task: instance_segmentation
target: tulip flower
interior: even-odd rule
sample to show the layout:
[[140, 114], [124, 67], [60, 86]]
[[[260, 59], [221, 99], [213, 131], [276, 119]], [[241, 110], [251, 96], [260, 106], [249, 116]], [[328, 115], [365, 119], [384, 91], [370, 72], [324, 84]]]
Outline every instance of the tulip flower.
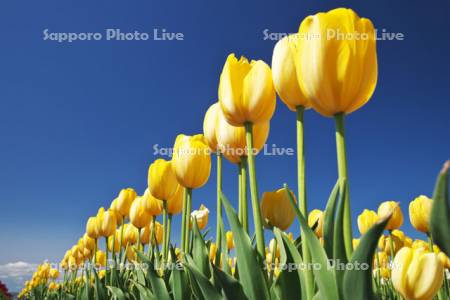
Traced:
[[89, 237], [95, 240], [98, 238], [97, 228], [96, 223], [96, 217], [89, 217], [89, 218], [86, 224], [86, 232]]
[[105, 212], [102, 206], [99, 211], [96, 218], [96, 222], [97, 232], [99, 236], [107, 237], [113, 235], [116, 229], [117, 224], [117, 220], [116, 215], [114, 212], [109, 210]]
[[148, 189], [146, 189], [142, 197], [144, 202], [144, 206], [147, 212], [153, 217], [159, 216], [163, 212], [163, 208], [162, 201], [156, 198], [152, 195], [151, 194]]
[[131, 224], [123, 224], [125, 225], [123, 230], [124, 230], [123, 242], [123, 246], [130, 245], [132, 245], [136, 243], [138, 239], [138, 228]]
[[167, 209], [169, 216], [169, 220], [173, 214], [174, 215], [179, 214], [182, 210], [183, 201], [184, 187], [180, 185], [178, 185], [176, 190], [173, 196], [168, 200], [167, 205]]
[[386, 227], [387, 230], [391, 230], [398, 229], [403, 223], [403, 215], [400, 207], [397, 202], [393, 201], [385, 201], [379, 206], [378, 211], [378, 218], [381, 219], [385, 217], [391, 213], [393, 211], [392, 215]]
[[[286, 188], [281, 188], [276, 191], [268, 192], [263, 193], [261, 203], [261, 211], [263, 218], [265, 227], [270, 228], [274, 226], [282, 230], [287, 230], [292, 223], [295, 217], [295, 213], [293, 208], [292, 208], [288, 194], [286, 192]], [[292, 195], [295, 202], [296, 200], [295, 195], [290, 191], [289, 191]]]
[[388, 236], [381, 236], [378, 243], [378, 247], [383, 251], [390, 254], [392, 258], [403, 246], [403, 243], [401, 239], [397, 236], [391, 234]]
[[94, 250], [95, 248], [95, 240], [93, 238], [89, 237], [87, 233], [86, 232], [83, 236], [83, 246], [88, 249], [90, 250]]
[[226, 234], [227, 248], [229, 251], [233, 249], [235, 245], [234, 244], [233, 235], [232, 231], [227, 231]]
[[96, 253], [96, 257], [95, 261], [97, 265], [102, 266], [106, 266], [107, 260], [107, 258], [105, 252], [98, 250]]
[[362, 236], [363, 235], [372, 227], [372, 226], [376, 224], [378, 220], [378, 216], [376, 212], [371, 210], [365, 209], [364, 210], [358, 217], [357, 220], [358, 228]]
[[436, 253], [428, 253], [423, 249], [415, 249], [404, 247], [396, 255], [394, 260], [391, 278], [394, 287], [403, 297], [409, 300], [413, 300], [432, 299], [442, 285], [444, 273], [444, 268]]
[[316, 209], [315, 209], [311, 211], [308, 216], [308, 226], [312, 228], [317, 222], [317, 226], [315, 229], [315, 233], [317, 237], [321, 238], [323, 235], [323, 223], [324, 215], [323, 211]]
[[135, 201], [132, 203], [129, 214], [131, 224], [133, 224], [136, 228], [140, 229], [144, 227], [149, 224], [152, 218], [145, 208], [144, 203], [144, 199], [141, 197], [137, 197]]
[[122, 217], [123, 218], [127, 217], [129, 214], [130, 208], [132, 203], [135, 199], [137, 197], [137, 193], [131, 188], [125, 188], [127, 189], [122, 189], [119, 194], [117, 200], [117, 209]]
[[119, 238], [119, 234], [116, 230], [115, 234], [108, 237], [108, 250], [113, 253], [118, 253], [120, 250]]
[[432, 205], [432, 199], [429, 198], [423, 195], [421, 195], [413, 200], [409, 205], [409, 216], [411, 223], [415, 229], [424, 233], [428, 233], [429, 229], [429, 222]]
[[160, 245], [163, 241], [163, 226], [158, 222], [152, 222], [150, 225], [150, 232], [153, 232], [156, 240], [156, 244], [155, 244], [155, 240], [152, 240], [152, 244], [154, 245]]
[[[205, 228], [208, 222], [209, 212], [208, 208], [207, 208], [202, 204], [199, 209], [200, 210], [196, 210], [192, 211], [191, 216], [192, 220], [195, 220], [197, 223], [199, 229], [202, 230]], [[191, 226], [189, 227], [192, 227], [192, 223]]]
[[140, 233], [140, 243], [143, 245], [149, 244], [151, 236], [150, 224], [149, 224], [142, 228], [142, 229]]
[[353, 250], [355, 250], [359, 245], [360, 241], [359, 237], [358, 239], [354, 238], [352, 241]]
[[209, 258], [212, 263], [215, 263], [217, 251], [218, 248], [216, 244], [215, 243], [211, 243], [210, 245], [209, 252]]

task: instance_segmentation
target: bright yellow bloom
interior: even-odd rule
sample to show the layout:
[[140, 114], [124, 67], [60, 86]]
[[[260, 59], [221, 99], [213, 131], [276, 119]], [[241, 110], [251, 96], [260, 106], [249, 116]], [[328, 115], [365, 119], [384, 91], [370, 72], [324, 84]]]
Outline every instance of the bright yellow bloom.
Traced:
[[126, 247], [126, 245], [132, 245], [136, 243], [137, 242], [138, 234], [138, 229], [134, 226], [131, 224], [124, 224], [125, 226], [124, 228], [123, 247]]
[[51, 269], [50, 269], [49, 273], [49, 277], [53, 279], [57, 279], [59, 276], [60, 275], [58, 270], [53, 268]]
[[198, 188], [204, 185], [209, 179], [211, 167], [211, 160], [209, 147], [206, 145], [205, 140], [202, 134], [191, 136], [180, 134], [176, 138], [172, 160], [172, 166], [178, 181], [182, 185], [187, 188]]
[[157, 159], [149, 166], [148, 173], [148, 189], [151, 194], [156, 198], [162, 200], [167, 200], [171, 198], [175, 192], [178, 184], [177, 179], [174, 172], [172, 168], [171, 161], [167, 161], [163, 159]]
[[83, 244], [84, 248], [86, 248], [90, 250], [93, 250], [95, 247], [95, 240], [90, 237], [89, 237], [87, 233], [86, 232], [83, 236]]
[[58, 289], [59, 287], [59, 285], [55, 282], [51, 282], [48, 287], [48, 288], [50, 291], [54, 291]]
[[93, 239], [97, 239], [98, 237], [98, 235], [96, 225], [96, 217], [89, 217], [87, 222], [86, 225], [86, 232], [89, 237]]
[[394, 254], [398, 252], [403, 246], [403, 244], [400, 238], [394, 235], [390, 236], [383, 236], [385, 235], [381, 236], [378, 243], [378, 247], [383, 251], [389, 254], [390, 256], [391, 252], [391, 239], [392, 237], [393, 250], [392, 248]]
[[140, 236], [140, 243], [144, 245], [148, 244], [150, 241], [150, 233], [151, 235], [150, 228], [150, 224], [147, 225], [141, 229]]
[[102, 279], [106, 276], [106, 270], [100, 270], [98, 274], [99, 278]]
[[374, 225], [375, 225], [378, 220], [378, 216], [376, 212], [372, 210], [364, 209], [364, 211], [358, 216], [357, 220], [358, 228], [361, 234], [362, 235], [363, 235]]
[[[202, 230], [205, 228], [208, 222], [209, 214], [209, 209], [202, 204], [201, 204], [200, 208], [191, 212], [191, 219], [197, 220], [196, 221], [199, 229]], [[190, 225], [191, 228], [192, 226], [192, 220], [191, 220]]]
[[144, 206], [146, 210], [151, 216], [155, 217], [161, 214], [163, 209], [163, 206], [162, 201], [156, 198], [152, 195], [151, 194], [148, 189], [146, 189], [143, 196], [142, 197], [144, 202]]
[[326, 12], [306, 17], [300, 25], [298, 34], [300, 38], [296, 39], [293, 47], [297, 76], [301, 89], [310, 101], [314, 109], [325, 116], [332, 116], [339, 113], [344, 113], [348, 114], [360, 108], [369, 100], [375, 89], [378, 75], [375, 31], [372, 23], [369, 19], [361, 18], [351, 9], [339, 8]]
[[167, 202], [167, 211], [169, 215], [175, 215], [181, 213], [183, 204], [184, 187], [178, 184], [175, 192], [173, 196]]
[[122, 217], [128, 217], [130, 208], [132, 203], [135, 199], [137, 197], [137, 193], [131, 188], [125, 188], [127, 189], [122, 189], [119, 194], [117, 200], [117, 209], [121, 216]]
[[203, 134], [207, 145], [208, 145], [212, 152], [216, 152], [217, 150], [216, 126], [217, 122], [217, 117], [218, 113], [220, 110], [220, 106], [218, 102], [213, 104], [212, 104], [208, 109], [205, 115], [203, 125]]
[[[218, 148], [229, 161], [233, 163], [239, 163], [241, 159], [240, 156], [247, 156], [247, 150], [245, 130], [245, 126], [234, 126], [228, 123], [222, 111], [219, 111], [217, 118], [216, 137], [217, 135]], [[262, 149], [268, 137], [270, 129], [270, 121], [254, 124], [253, 129], [253, 147], [254, 155]]]
[[148, 225], [152, 218], [152, 217], [147, 211], [145, 206], [144, 205], [144, 199], [141, 197], [137, 197], [133, 202], [131, 206], [129, 214], [130, 220], [130, 221], [134, 226], [138, 228], [142, 228], [147, 225]]
[[111, 202], [109, 210], [113, 211], [116, 215], [117, 220], [117, 225], [120, 225], [122, 221], [122, 217], [120, 212], [117, 207], [118, 199], [119, 198], [116, 198]]
[[[273, 255], [274, 246], [275, 240], [276, 239], [272, 238], [269, 243], [268, 250]], [[280, 256], [280, 246], [277, 244], [275, 256], [277, 258], [281, 257]]]
[[399, 251], [395, 257], [392, 272], [392, 282], [396, 290], [404, 297], [409, 300], [427, 300], [432, 299], [439, 289], [443, 282], [444, 268], [436, 253], [428, 253], [423, 249], [415, 249], [404, 247]]
[[90, 250], [86, 248], [84, 248], [83, 251], [83, 253], [82, 253], [85, 260], [87, 260], [91, 258], [92, 256], [94, 251], [92, 250]]
[[400, 207], [397, 202], [393, 201], [386, 201], [382, 203], [381, 204], [378, 209], [378, 218], [381, 219], [385, 218], [387, 216], [392, 212], [392, 215], [386, 227], [387, 230], [391, 230], [400, 228], [403, 223], [403, 215]]
[[230, 54], [227, 58], [220, 77], [219, 89], [218, 93], [220, 106], [225, 116], [229, 123], [235, 126], [243, 126], [246, 122], [257, 123], [269, 121], [274, 113], [276, 104], [276, 95], [272, 80], [272, 74], [269, 66], [261, 60], [248, 62], [245, 57], [241, 57], [238, 61], [234, 54]]
[[357, 240], [357, 238], [353, 238], [352, 240], [352, 244], [354, 251], [359, 245], [360, 241], [359, 237]]
[[[156, 242], [159, 246], [162, 242], [163, 238], [163, 233], [164, 229], [162, 225], [158, 222], [156, 221], [154, 224], [155, 224], [154, 229], [153, 229], [153, 221], [150, 225], [150, 231], [151, 233], [152, 229], [155, 236]], [[152, 244], [155, 245], [155, 242], [152, 238]]]
[[[264, 225], [267, 229], [273, 226], [277, 227], [283, 231], [288, 229], [292, 223], [295, 217], [295, 213], [285, 188], [281, 188], [276, 191], [268, 192], [264, 192], [262, 196], [261, 203], [261, 213], [264, 221]], [[289, 191], [291, 194], [296, 203], [296, 199], [292, 191]]]
[[131, 262], [136, 261], [137, 256], [136, 251], [134, 247], [131, 247], [127, 248], [126, 254], [128, 261], [130, 261]]
[[99, 249], [96, 253], [96, 264], [104, 267], [105, 265], [106, 267], [106, 256], [105, 252], [104, 252], [100, 250]]
[[116, 215], [113, 211], [109, 210], [105, 212], [103, 207], [101, 207], [96, 217], [96, 222], [97, 232], [99, 236], [106, 237], [113, 235], [116, 229], [117, 223], [117, 219]]
[[114, 235], [109, 236], [108, 239], [108, 250], [115, 253], [119, 252], [120, 249], [119, 238], [120, 233], [116, 232], [118, 231], [116, 230]]
[[233, 235], [232, 231], [227, 231], [226, 233], [227, 249], [230, 250], [234, 248], [234, 244]]
[[323, 211], [316, 209], [315, 209], [311, 211], [308, 216], [308, 226], [312, 228], [316, 222], [318, 222], [317, 226], [315, 230], [316, 236], [321, 237], [323, 236], [323, 221], [324, 215]]
[[373, 263], [373, 267], [376, 268], [384, 267], [388, 267], [389, 261], [389, 256], [386, 252], [382, 251], [380, 251], [375, 254]]
[[209, 258], [211, 262], [215, 262], [217, 251], [217, 246], [216, 244], [212, 242], [210, 245], [209, 252]]
[[291, 34], [278, 41], [273, 50], [272, 63], [272, 75], [275, 89], [283, 102], [287, 105], [290, 110], [295, 111], [298, 106], [302, 106], [308, 109], [311, 105], [301, 89], [298, 81], [295, 61], [294, 57], [295, 53], [294, 49], [296, 44], [297, 34]]
[[429, 227], [429, 221], [432, 205], [432, 199], [429, 198], [423, 195], [421, 195], [413, 200], [409, 205], [409, 216], [411, 223], [416, 230], [426, 233], [428, 233]]
[[449, 269], [450, 269], [450, 258], [443, 252], [439, 252], [438, 255], [438, 257], [444, 267], [444, 268]]
[[383, 267], [379, 268], [375, 268], [373, 271], [373, 275], [375, 276], [379, 274], [382, 278], [387, 279], [391, 278], [390, 277], [391, 272], [389, 268]]

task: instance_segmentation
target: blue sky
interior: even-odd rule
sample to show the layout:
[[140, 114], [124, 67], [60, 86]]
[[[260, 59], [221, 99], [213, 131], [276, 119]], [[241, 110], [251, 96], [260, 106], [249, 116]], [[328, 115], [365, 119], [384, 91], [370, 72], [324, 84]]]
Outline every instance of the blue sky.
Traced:
[[[408, 201], [421, 194], [430, 195], [437, 172], [450, 153], [449, 93], [450, 44], [448, 37], [450, 1], [441, 0], [430, 3], [405, 1], [277, 1], [204, 1], [53, 1], [8, 1], [0, 3], [0, 143], [1, 229], [0, 266], [19, 261], [37, 263], [45, 259], [58, 260], [83, 232], [86, 219], [101, 206], [108, 206], [121, 188], [132, 186], [141, 194], [145, 188], [147, 167], [155, 158], [152, 146], [170, 147], [178, 133], [194, 134], [201, 131], [204, 112], [217, 98], [218, 78], [227, 55], [231, 52], [270, 63], [275, 40], [264, 40], [264, 32], [294, 32], [303, 18], [310, 14], [342, 6], [353, 8], [361, 16], [370, 18], [377, 29], [404, 34], [404, 41], [378, 41], [379, 80], [375, 93], [367, 105], [347, 118], [347, 142], [353, 218], [365, 208], [376, 209], [382, 200], [400, 200], [405, 216], [404, 231], [412, 232], [407, 215]], [[310, 208], [322, 208], [337, 177], [333, 120], [308, 110], [306, 117], [307, 184]], [[104, 32], [108, 28], [117, 28], [124, 32], [140, 31], [152, 34], [154, 29], [183, 33], [184, 41], [84, 41], [60, 43], [43, 39], [45, 28], [52, 32]], [[286, 181], [292, 188], [296, 187], [296, 162], [293, 156], [258, 156], [257, 167], [260, 191], [277, 189]], [[295, 147], [295, 116], [279, 100], [267, 143], [283, 147]], [[211, 208], [211, 226], [215, 227], [215, 176], [211, 176], [209, 184], [194, 193], [194, 209], [203, 203]], [[236, 202], [236, 167], [226, 163], [224, 169], [225, 193]], [[8, 278], [4, 267], [0, 272], [0, 280], [9, 282], [13, 290], [20, 279]], [[179, 220], [175, 220], [174, 230], [178, 228]], [[291, 229], [298, 232], [295, 222]]]

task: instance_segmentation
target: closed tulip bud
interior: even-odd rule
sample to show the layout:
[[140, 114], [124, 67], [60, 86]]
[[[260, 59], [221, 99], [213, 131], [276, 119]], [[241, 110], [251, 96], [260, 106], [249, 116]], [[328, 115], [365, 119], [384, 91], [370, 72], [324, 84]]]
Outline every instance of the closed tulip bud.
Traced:
[[215, 262], [217, 251], [217, 245], [215, 243], [211, 243], [210, 245], [209, 252], [209, 258], [211, 262]]
[[203, 135], [185, 136], [187, 135], [180, 134], [176, 138], [172, 160], [172, 166], [177, 179], [180, 184], [187, 188], [198, 188], [204, 185], [209, 179], [211, 167], [211, 160], [209, 147], [206, 144]]
[[227, 231], [226, 234], [227, 248], [228, 250], [232, 250], [234, 247], [233, 233], [231, 231]]
[[378, 218], [380, 219], [384, 218], [390, 214], [391, 214], [392, 211], [392, 215], [386, 226], [387, 231], [388, 230], [392, 230], [400, 228], [403, 223], [403, 215], [400, 207], [397, 202], [393, 201], [385, 201], [379, 206], [378, 211]]
[[118, 198], [116, 198], [111, 202], [109, 210], [114, 212], [116, 216], [117, 221], [117, 225], [120, 225], [122, 221], [122, 217], [120, 211], [119, 211], [117, 206], [118, 200]]
[[382, 277], [380, 278], [386, 279], [386, 280], [390, 278], [390, 273], [391, 273], [389, 269], [385, 267], [381, 267], [383, 268], [375, 268], [373, 271], [373, 275], [376, 276], [379, 274]]
[[98, 274], [99, 278], [102, 279], [106, 276], [106, 270], [100, 270]]
[[449, 269], [450, 269], [450, 260], [448, 256], [444, 253], [443, 252], [439, 252], [438, 255], [438, 257], [444, 267], [444, 268]]
[[68, 264], [71, 271], [72, 270], [76, 269], [77, 265], [77, 263], [75, 257], [71, 256], [70, 256], [68, 260]]
[[376, 212], [372, 210], [364, 209], [364, 211], [358, 216], [357, 220], [358, 228], [362, 236], [363, 235], [372, 227], [372, 226], [376, 224], [378, 220], [378, 216]]
[[[268, 248], [269, 252], [273, 254], [275, 240], [272, 238], [269, 243], [269, 247]], [[281, 257], [280, 256], [280, 246], [277, 244], [275, 256], [277, 258]]]
[[181, 213], [183, 204], [184, 187], [178, 184], [176, 191], [172, 197], [173, 198], [168, 199], [167, 204], [167, 211], [169, 215], [175, 215]]
[[322, 211], [317, 209], [315, 209], [311, 211], [308, 216], [308, 226], [312, 228], [317, 222], [317, 225], [315, 229], [315, 233], [319, 238], [323, 236], [323, 221], [324, 215]]
[[[295, 215], [294, 210], [291, 205], [290, 200], [285, 188], [281, 188], [276, 191], [268, 192], [264, 192], [262, 196], [261, 203], [261, 212], [265, 227], [270, 228], [273, 226], [277, 227], [283, 231], [288, 229], [292, 223], [294, 219]], [[294, 199], [295, 202], [296, 200], [295, 196], [292, 191], [289, 191]]]
[[[153, 221], [150, 225], [150, 232], [152, 232], [152, 229], [156, 240], [156, 242], [159, 246], [162, 242], [163, 238], [163, 232], [164, 230], [162, 225], [158, 222], [153, 223]], [[152, 245], [155, 245], [155, 240], [152, 239]], [[153, 226], [154, 223], [154, 228]]]
[[131, 224], [124, 224], [128, 226], [125, 226], [124, 229], [124, 235], [123, 244], [124, 248], [126, 245], [132, 245], [136, 243], [137, 242], [138, 234], [138, 229], [134, 226]]
[[386, 252], [382, 251], [379, 251], [375, 256], [373, 262], [373, 268], [376, 268], [387, 267], [389, 263], [389, 256]]
[[53, 282], [51, 282], [48, 287], [49, 291], [54, 291], [58, 289], [59, 287], [59, 285], [57, 283]]
[[[208, 222], [209, 214], [209, 209], [207, 208], [202, 204], [199, 209], [200, 210], [195, 210], [191, 212], [191, 219], [196, 221], [199, 229], [202, 230], [205, 228]], [[192, 223], [191, 221], [190, 226], [192, 229]]]
[[96, 222], [96, 217], [90, 217], [87, 222], [86, 227], [86, 232], [89, 237], [93, 239], [97, 239], [98, 237]]
[[218, 113], [220, 110], [220, 106], [218, 102], [210, 106], [207, 111], [204, 118], [203, 127], [203, 134], [207, 145], [208, 145], [212, 152], [216, 152], [217, 150], [216, 126], [217, 122], [217, 117]]
[[[217, 135], [218, 148], [229, 161], [233, 163], [239, 163], [242, 156], [247, 156], [247, 150], [245, 130], [245, 126], [234, 126], [228, 123], [222, 111], [219, 111], [217, 118], [216, 137]], [[261, 150], [265, 144], [269, 134], [270, 128], [270, 121], [255, 124], [253, 127], [253, 150], [255, 154]]]
[[381, 236], [378, 243], [378, 247], [383, 251], [390, 254], [391, 252], [391, 238], [392, 240], [392, 247], [393, 245], [392, 253], [397, 253], [403, 246], [403, 244], [400, 238], [394, 235], [389, 235], [391, 236]]
[[272, 73], [274, 85], [276, 91], [280, 97], [281, 100], [287, 105], [290, 110], [295, 111], [298, 106], [302, 106], [306, 108], [310, 107], [309, 101], [301, 89], [297, 78], [297, 74], [294, 55], [295, 55], [295, 41], [298, 37], [297, 34], [292, 34], [285, 37], [276, 43], [273, 51], [272, 62]]
[[163, 210], [163, 206], [162, 201], [156, 198], [152, 195], [151, 194], [148, 189], [146, 189], [143, 196], [142, 197], [144, 202], [144, 206], [148, 214], [149, 214], [153, 217], [155, 217], [161, 214]]
[[115, 234], [108, 237], [108, 250], [115, 253], [119, 252], [120, 248], [119, 239], [119, 235], [120, 235], [116, 230]]
[[113, 211], [109, 210], [107, 211], [102, 213], [100, 217], [98, 215], [97, 218], [98, 225], [100, 235], [104, 237], [108, 237], [114, 234], [117, 226], [117, 219], [116, 215]]
[[426, 253], [426, 251], [422, 249], [415, 249], [404, 247], [396, 255], [394, 261], [394, 266], [391, 277], [393, 285], [398, 292], [405, 298], [409, 300], [432, 299], [442, 285], [444, 273], [444, 268], [436, 253]]
[[100, 250], [99, 249], [96, 253], [96, 264], [104, 267], [105, 265], [106, 267], [106, 256], [105, 252], [104, 252]]
[[83, 236], [83, 244], [84, 248], [86, 248], [90, 250], [93, 250], [95, 247], [95, 240], [90, 237], [89, 237], [87, 233], [86, 232]]
[[171, 162], [163, 159], [156, 159], [150, 166], [148, 170], [148, 188], [150, 193], [156, 198], [162, 200], [167, 200], [171, 198], [175, 192], [178, 184], [177, 179], [171, 165]]
[[[298, 37], [316, 37], [310, 39], [300, 38], [296, 39], [293, 47], [297, 76], [301, 89], [316, 111], [325, 116], [333, 116], [339, 113], [349, 114], [363, 106], [371, 97], [375, 89], [378, 75], [375, 31], [372, 23], [369, 19], [361, 18], [351, 9], [339, 8], [323, 13], [319, 13], [313, 16], [309, 16], [303, 20], [299, 28]], [[368, 38], [340, 38], [340, 35], [366, 36]]]
[[83, 255], [84, 259], [90, 259], [92, 256], [94, 251], [92, 250], [90, 250], [86, 248], [84, 248], [83, 251]]
[[100, 207], [97, 213], [96, 218], [96, 231], [98, 236], [100, 237], [104, 236], [102, 234], [102, 225], [103, 221], [104, 209], [103, 207]]
[[220, 105], [223, 112], [229, 123], [235, 126], [242, 126], [247, 122], [255, 123], [268, 122], [271, 118], [275, 110], [276, 102], [276, 96], [272, 78], [272, 73], [269, 66], [261, 60], [249, 62], [245, 57], [241, 57], [238, 61], [234, 54], [230, 54], [227, 58], [220, 77], [219, 88], [218, 92]]
[[138, 197], [132, 204], [129, 212], [130, 222], [136, 227], [140, 229], [148, 225], [152, 218], [152, 217], [147, 211], [145, 208], [143, 199], [142, 197]]
[[423, 195], [421, 195], [413, 200], [409, 205], [409, 216], [411, 223], [415, 229], [424, 233], [428, 233], [429, 229], [429, 222], [432, 205], [432, 199], [429, 198]]
[[129, 215], [129, 211], [132, 203], [135, 199], [137, 197], [137, 193], [131, 188], [125, 188], [127, 189], [122, 189], [119, 194], [117, 200], [117, 209], [123, 219]]
[[127, 248], [126, 254], [128, 261], [132, 262], [136, 261], [137, 255], [134, 247], [131, 247]]
[[360, 239], [353, 238], [352, 241], [352, 245], [354, 250], [357, 248], [360, 242]]
[[151, 231], [150, 230], [150, 224], [147, 225], [141, 229], [140, 236], [140, 243], [144, 245], [149, 244], [150, 240]]

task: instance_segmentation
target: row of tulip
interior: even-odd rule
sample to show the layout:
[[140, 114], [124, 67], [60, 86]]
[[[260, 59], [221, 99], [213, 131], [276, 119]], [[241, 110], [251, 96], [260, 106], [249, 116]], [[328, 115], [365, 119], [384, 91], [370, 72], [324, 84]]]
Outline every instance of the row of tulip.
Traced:
[[[344, 122], [345, 116], [363, 106], [371, 97], [377, 82], [377, 60], [374, 28], [370, 20], [360, 17], [350, 9], [340, 8], [305, 18], [300, 25], [298, 33], [285, 37], [275, 45], [271, 67], [261, 60], [252, 61], [229, 54], [220, 77], [218, 92], [219, 101], [210, 106], [205, 115], [202, 134], [176, 136], [172, 160], [157, 159], [150, 166], [148, 172], [148, 187], [141, 196], [130, 188], [121, 190], [108, 209], [101, 208], [86, 222], [86, 232], [66, 254], [60, 264], [65, 276], [57, 281], [60, 272], [46, 264], [41, 265], [21, 293], [22, 298], [89, 299], [291, 299], [372, 299], [378, 297], [397, 299], [431, 299], [437, 294], [440, 300], [450, 296], [448, 279], [444, 279], [444, 268], [449, 268], [450, 232], [450, 215], [447, 192], [448, 162], [440, 174], [432, 200], [422, 195], [410, 203], [409, 213], [411, 222], [417, 230], [427, 233], [429, 241], [413, 240], [398, 229], [403, 224], [403, 215], [398, 203], [391, 201], [382, 203], [377, 212], [366, 210], [357, 219], [361, 238], [353, 239], [346, 157]], [[277, 191], [263, 193], [260, 200], [258, 188], [255, 156], [265, 143], [270, 129], [270, 122], [276, 106], [276, 94], [296, 115], [297, 135], [298, 197], [286, 185]], [[335, 119], [338, 171], [339, 177], [324, 211], [312, 210], [309, 214], [305, 181], [304, 114], [308, 108]], [[211, 171], [211, 154], [215, 154], [217, 165], [217, 215], [215, 240], [208, 239], [207, 224], [210, 211], [204, 206], [192, 212], [193, 192], [208, 181]], [[238, 191], [237, 212], [222, 191], [222, 170], [223, 158], [238, 166]], [[366, 34], [367, 39], [326, 39], [326, 32], [331, 29], [347, 33], [357, 32]], [[178, 248], [171, 237], [173, 217], [181, 214], [180, 243]], [[286, 232], [296, 217], [300, 223], [301, 235], [296, 238]], [[249, 229], [248, 189], [254, 228]], [[264, 229], [273, 232], [274, 238], [266, 245]], [[226, 233], [223, 218], [224, 211], [231, 230]], [[345, 268], [329, 267], [330, 261], [341, 263]], [[389, 234], [383, 235], [385, 228]]]

